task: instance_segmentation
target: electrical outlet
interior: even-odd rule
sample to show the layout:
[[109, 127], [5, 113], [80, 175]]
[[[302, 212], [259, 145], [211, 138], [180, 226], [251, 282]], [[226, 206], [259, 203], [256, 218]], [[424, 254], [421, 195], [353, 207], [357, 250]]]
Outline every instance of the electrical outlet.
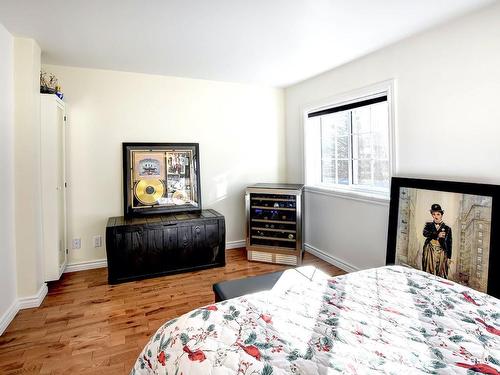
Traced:
[[81, 247], [81, 238], [74, 238], [72, 241], [72, 249], [80, 249]]
[[95, 248], [100, 247], [102, 247], [102, 237], [101, 235], [97, 235], [93, 237], [93, 241], [94, 245]]

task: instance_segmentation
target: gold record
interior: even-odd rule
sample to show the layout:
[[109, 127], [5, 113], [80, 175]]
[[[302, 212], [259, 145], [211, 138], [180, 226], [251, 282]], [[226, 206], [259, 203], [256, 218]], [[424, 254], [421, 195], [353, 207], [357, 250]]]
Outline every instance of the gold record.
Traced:
[[162, 197], [164, 193], [164, 184], [160, 180], [156, 179], [144, 179], [138, 181], [135, 187], [134, 192], [135, 196], [139, 202], [145, 205], [151, 205], [157, 203], [158, 199]]

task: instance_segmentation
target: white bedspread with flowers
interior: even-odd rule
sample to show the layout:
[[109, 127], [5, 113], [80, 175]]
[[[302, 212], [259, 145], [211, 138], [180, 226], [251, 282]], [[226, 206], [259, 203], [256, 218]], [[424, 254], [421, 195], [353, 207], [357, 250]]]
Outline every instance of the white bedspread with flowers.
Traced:
[[295, 374], [476, 374], [500, 374], [500, 300], [452, 282], [409, 268], [390, 266], [352, 273], [332, 279], [309, 266], [286, 271], [273, 290], [245, 296], [201, 308], [166, 323], [154, 334], [136, 361], [131, 374], [207, 375], [230, 374], [246, 375]]

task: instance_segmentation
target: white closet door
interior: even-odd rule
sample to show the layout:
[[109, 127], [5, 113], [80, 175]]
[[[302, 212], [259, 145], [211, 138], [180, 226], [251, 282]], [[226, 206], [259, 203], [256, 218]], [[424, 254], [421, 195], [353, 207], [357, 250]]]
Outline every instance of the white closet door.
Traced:
[[42, 94], [41, 105], [41, 160], [42, 182], [43, 244], [45, 260], [45, 281], [58, 280], [64, 270], [67, 260], [66, 250], [67, 246], [66, 231], [65, 161], [65, 104], [54, 95]]
[[65, 119], [64, 121], [65, 113], [63, 107], [57, 106], [57, 150], [56, 154], [57, 162], [57, 194], [58, 228], [58, 234], [59, 268], [64, 267], [66, 260], [66, 202], [65, 194], [66, 190], [65, 185]]

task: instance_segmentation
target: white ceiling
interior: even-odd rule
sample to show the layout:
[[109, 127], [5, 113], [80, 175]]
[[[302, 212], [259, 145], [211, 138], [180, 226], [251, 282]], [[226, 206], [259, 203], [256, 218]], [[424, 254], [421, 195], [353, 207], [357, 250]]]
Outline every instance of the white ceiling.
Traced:
[[13, 35], [30, 37], [37, 40], [43, 51], [43, 63], [148, 73], [225, 81], [247, 82], [282, 87], [290, 85], [335, 67], [408, 36], [493, 2], [492, 0], [204, 0], [0, 0], [0, 21]]

